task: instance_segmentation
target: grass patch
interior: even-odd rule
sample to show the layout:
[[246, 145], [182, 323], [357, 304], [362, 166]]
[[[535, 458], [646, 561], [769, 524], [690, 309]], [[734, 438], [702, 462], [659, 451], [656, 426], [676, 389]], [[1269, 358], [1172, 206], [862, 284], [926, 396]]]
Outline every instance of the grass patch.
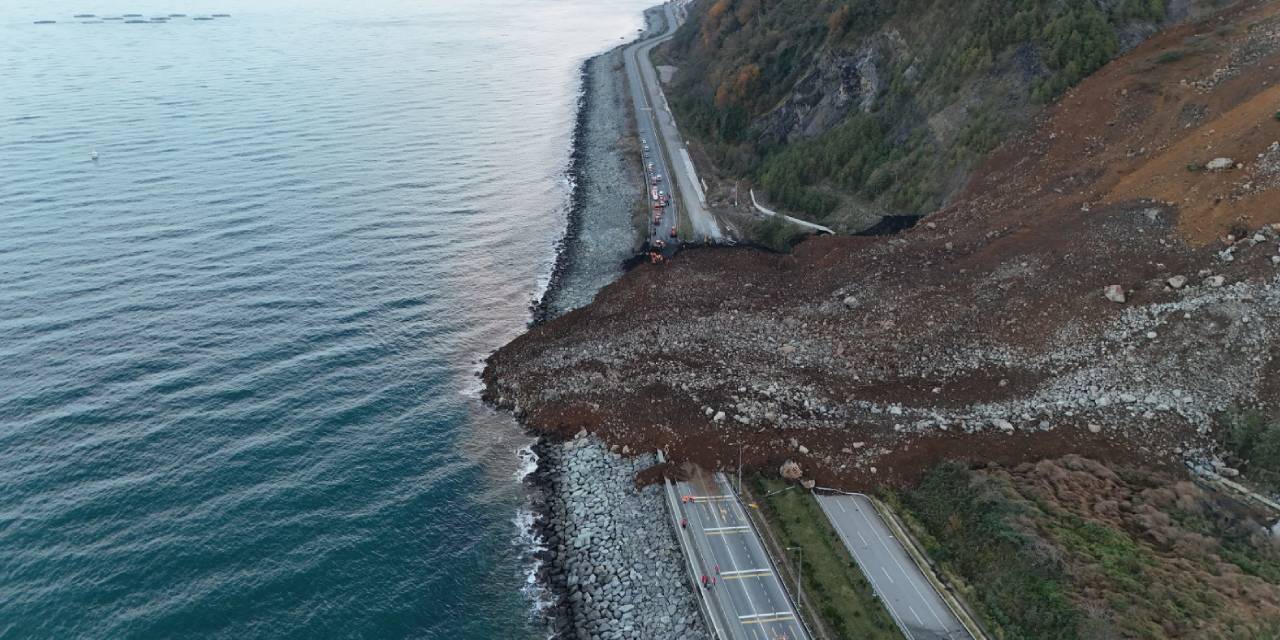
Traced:
[[[818, 609], [817, 614], [837, 638], [877, 640], [902, 638], [888, 613], [873, 594], [873, 590], [811, 494], [797, 489], [760, 499], [761, 512], [784, 546], [803, 548], [803, 580], [805, 592], [811, 603]], [[786, 487], [786, 482], [755, 475], [752, 479], [752, 486], [758, 497]]]
[[796, 226], [786, 221], [779, 216], [766, 216], [764, 220], [758, 222], [751, 226], [751, 237], [758, 243], [774, 251], [786, 254], [804, 233]]
[[1166, 64], [1176, 62], [1184, 59], [1187, 55], [1187, 51], [1180, 49], [1172, 49], [1162, 53], [1155, 58], [1154, 62], [1158, 64]]
[[[934, 468], [915, 489], [895, 498], [925, 530], [919, 539], [932, 559], [977, 588], [973, 603], [986, 626], [1005, 638], [1073, 639], [1079, 637], [1080, 613], [1067, 597], [1067, 579], [1059, 561], [1047, 556], [1025, 535], [1014, 526], [1014, 519], [1023, 514], [1023, 509], [1003, 494], [998, 487], [974, 474], [962, 465], [950, 462]], [[1104, 544], [1105, 539], [1086, 531], [1081, 537], [1086, 544]]]

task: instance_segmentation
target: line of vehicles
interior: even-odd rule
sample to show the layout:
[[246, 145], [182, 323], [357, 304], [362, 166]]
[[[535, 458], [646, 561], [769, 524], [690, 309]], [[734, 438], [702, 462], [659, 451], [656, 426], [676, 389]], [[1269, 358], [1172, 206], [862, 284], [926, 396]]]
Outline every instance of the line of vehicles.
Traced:
[[[666, 209], [670, 204], [670, 197], [665, 190], [661, 188], [663, 178], [656, 170], [656, 166], [651, 160], [651, 147], [646, 139], [643, 143], [643, 153], [650, 184], [650, 195], [652, 210], [652, 222], [655, 228], [661, 226]], [[670, 228], [669, 234], [671, 238], [678, 238], [677, 227], [673, 224]], [[665, 246], [660, 238], [655, 244], [660, 243]]]

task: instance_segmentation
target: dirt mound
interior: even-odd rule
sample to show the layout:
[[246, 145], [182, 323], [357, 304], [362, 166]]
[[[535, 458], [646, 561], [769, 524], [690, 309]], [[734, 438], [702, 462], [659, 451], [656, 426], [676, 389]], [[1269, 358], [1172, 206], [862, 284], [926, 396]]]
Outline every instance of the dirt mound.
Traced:
[[584, 428], [632, 448], [666, 446], [673, 459], [729, 468], [738, 462], [773, 468], [790, 457], [818, 480], [852, 486], [912, 477], [941, 457], [1014, 462], [1078, 451], [1102, 459], [1169, 465], [1210, 448], [1214, 415], [1230, 407], [1275, 402], [1280, 343], [1279, 208], [1273, 171], [1280, 166], [1280, 121], [1267, 112], [1280, 76], [1280, 3], [1251, 2], [1208, 20], [1162, 33], [1099, 72], [1046, 111], [1032, 130], [1006, 143], [987, 160], [957, 202], [902, 235], [885, 238], [815, 238], [785, 257], [746, 249], [687, 251], [665, 266], [641, 266], [601, 292], [593, 304], [533, 330], [493, 355], [484, 374], [488, 400], [516, 409], [533, 428], [571, 433]]

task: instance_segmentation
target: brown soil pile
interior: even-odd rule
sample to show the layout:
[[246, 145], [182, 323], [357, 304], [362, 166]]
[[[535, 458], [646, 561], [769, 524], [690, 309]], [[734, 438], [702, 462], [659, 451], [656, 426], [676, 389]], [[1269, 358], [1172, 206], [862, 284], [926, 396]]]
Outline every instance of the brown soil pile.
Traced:
[[1105, 460], [1167, 465], [1209, 449], [1213, 416], [1233, 406], [1280, 402], [1280, 242], [1272, 225], [1280, 220], [1280, 127], [1273, 111], [1280, 109], [1280, 3], [1246, 2], [1206, 21], [1169, 30], [1106, 67], [1045, 111], [1034, 128], [995, 151], [956, 202], [915, 229], [892, 238], [814, 238], [786, 257], [747, 249], [687, 251], [666, 265], [642, 265], [600, 293], [593, 304], [533, 329], [493, 355], [484, 374], [487, 400], [515, 409], [534, 429], [569, 434], [585, 429], [632, 448], [666, 447], [671, 458], [732, 469], [740, 453], [747, 465], [772, 467], [793, 458], [817, 481], [852, 486], [911, 478], [942, 457], [1015, 463], [1074, 452]]

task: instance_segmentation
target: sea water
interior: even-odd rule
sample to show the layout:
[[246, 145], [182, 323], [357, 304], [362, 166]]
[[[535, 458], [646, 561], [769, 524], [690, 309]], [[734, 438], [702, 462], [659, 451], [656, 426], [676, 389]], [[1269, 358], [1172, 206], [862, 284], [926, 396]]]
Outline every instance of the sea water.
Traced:
[[[520, 332], [550, 268], [571, 189], [566, 178], [581, 60], [634, 35], [649, 0], [199, 0], [195, 3], [148, 0], [7, 0], [0, 4], [0, 638], [521, 638], [543, 634], [530, 616], [529, 561], [520, 533], [524, 436], [512, 421], [480, 405], [474, 373], [485, 354]], [[138, 13], [147, 24], [110, 19]]]

